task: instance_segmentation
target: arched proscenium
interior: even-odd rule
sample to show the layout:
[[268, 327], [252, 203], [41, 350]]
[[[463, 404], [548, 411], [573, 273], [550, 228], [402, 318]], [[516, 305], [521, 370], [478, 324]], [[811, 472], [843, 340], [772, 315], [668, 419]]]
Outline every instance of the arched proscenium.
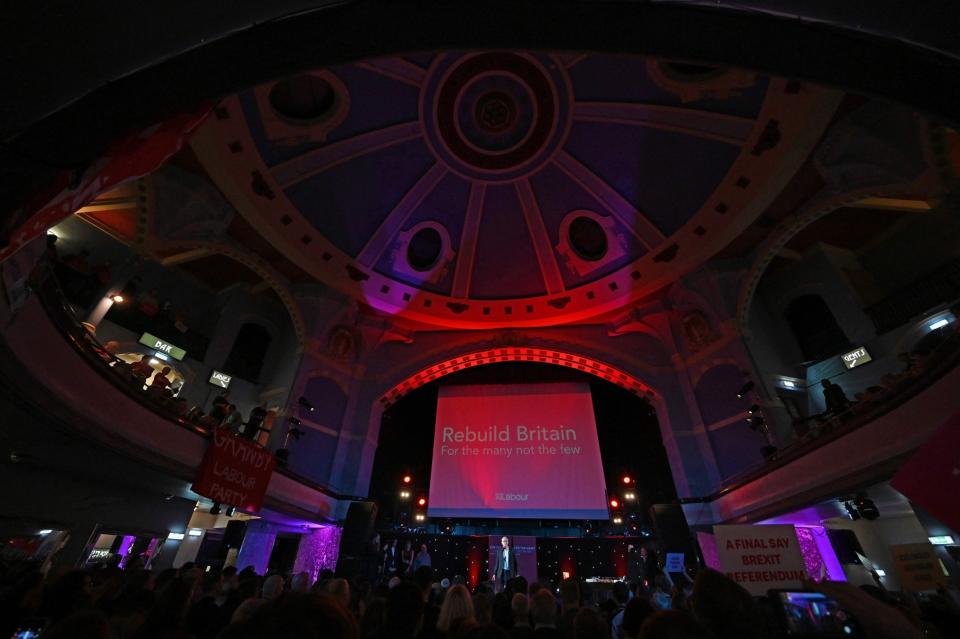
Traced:
[[521, 362], [544, 363], [567, 367], [587, 373], [617, 385], [639, 396], [653, 400], [659, 398], [653, 389], [632, 375], [612, 366], [591, 358], [552, 349], [524, 347], [500, 347], [481, 351], [455, 357], [428, 367], [407, 378], [382, 395], [379, 401], [382, 408], [388, 407], [410, 392], [424, 385], [447, 375], [476, 366], [502, 362]]

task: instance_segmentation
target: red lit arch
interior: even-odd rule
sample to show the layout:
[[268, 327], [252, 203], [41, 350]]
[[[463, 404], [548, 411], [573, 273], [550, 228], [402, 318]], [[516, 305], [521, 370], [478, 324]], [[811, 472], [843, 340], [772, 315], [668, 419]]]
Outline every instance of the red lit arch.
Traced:
[[437, 363], [411, 375], [382, 395], [379, 400], [381, 407], [386, 408], [413, 390], [442, 377], [472, 367], [501, 362], [526, 362], [551, 364], [576, 369], [617, 385], [639, 396], [653, 399], [658, 397], [654, 390], [636, 377], [618, 368], [592, 358], [554, 349], [526, 347], [499, 347], [462, 355]]

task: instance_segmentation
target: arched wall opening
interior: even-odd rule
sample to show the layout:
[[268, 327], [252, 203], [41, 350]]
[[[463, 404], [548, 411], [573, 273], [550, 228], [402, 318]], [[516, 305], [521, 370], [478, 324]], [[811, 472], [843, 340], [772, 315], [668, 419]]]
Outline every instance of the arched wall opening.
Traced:
[[[638, 395], [622, 385], [579, 368], [517, 358], [465, 367], [434, 379], [405, 394], [382, 412], [377, 449], [372, 468], [369, 496], [381, 503], [381, 521], [386, 525], [398, 525], [397, 516], [404, 513], [411, 517], [410, 503], [428, 495], [434, 439], [434, 428], [440, 389], [445, 386], [487, 386], [566, 383], [587, 384], [590, 389], [607, 491], [639, 514], [640, 524], [646, 523], [645, 514], [653, 503], [673, 502], [678, 496], [658, 423], [658, 416], [647, 394]], [[636, 490], [630, 504], [625, 502], [622, 477], [626, 474], [636, 480]], [[405, 489], [412, 493], [409, 501], [397, 498], [403, 475], [411, 475], [412, 481]], [[407, 525], [416, 525], [414, 521], [404, 520]]]
[[352, 459], [349, 455], [338, 455], [341, 461], [335, 463], [331, 476], [335, 485], [351, 483], [347, 471], [356, 473], [354, 485], [356, 494], [366, 494], [370, 484], [382, 417], [385, 411], [405, 395], [427, 384], [460, 371], [490, 364], [511, 362], [543, 364], [567, 368], [620, 387], [649, 403], [655, 411], [661, 437], [668, 459], [677, 493], [681, 495], [690, 495], [690, 476], [707, 477], [712, 476], [715, 464], [707, 442], [696, 436], [696, 443], [679, 441], [671, 424], [672, 418], [667, 399], [644, 380], [621, 368], [585, 355], [560, 349], [511, 346], [479, 350], [444, 359], [424, 368], [389, 386], [387, 390], [374, 399], [369, 410], [365, 437], [362, 447]]

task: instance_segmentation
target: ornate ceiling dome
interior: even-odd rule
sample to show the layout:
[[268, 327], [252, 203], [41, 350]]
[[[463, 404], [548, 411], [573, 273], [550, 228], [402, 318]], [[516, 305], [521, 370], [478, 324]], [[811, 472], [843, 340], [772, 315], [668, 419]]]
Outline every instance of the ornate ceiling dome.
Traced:
[[244, 217], [290, 259], [316, 278], [378, 309], [436, 325], [465, 328], [546, 325], [583, 320], [649, 294], [715, 254], [759, 215], [807, 156], [835, 110], [840, 94], [801, 84], [743, 72], [626, 56], [491, 51], [439, 53], [369, 60], [315, 71], [250, 89], [224, 101], [193, 141], [193, 147], [215, 181]]

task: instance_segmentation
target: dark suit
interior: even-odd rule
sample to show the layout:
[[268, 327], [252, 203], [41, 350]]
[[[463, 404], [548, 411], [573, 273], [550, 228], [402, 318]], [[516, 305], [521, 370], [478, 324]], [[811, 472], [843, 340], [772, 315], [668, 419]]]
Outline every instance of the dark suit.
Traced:
[[504, 560], [504, 550], [502, 547], [497, 549], [494, 573], [495, 581], [502, 592], [508, 580], [518, 576], [518, 568], [515, 550], [513, 547], [509, 548], [508, 558], [506, 562]]

